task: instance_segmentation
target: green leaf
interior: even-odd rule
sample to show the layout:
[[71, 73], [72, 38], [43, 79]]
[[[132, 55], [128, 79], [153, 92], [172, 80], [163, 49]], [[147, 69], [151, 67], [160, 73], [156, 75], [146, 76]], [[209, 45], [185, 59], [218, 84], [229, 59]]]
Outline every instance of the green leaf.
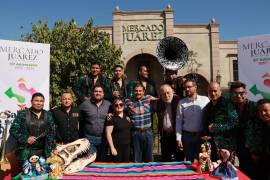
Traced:
[[62, 19], [54, 23], [53, 27], [49, 27], [47, 20], [40, 20], [32, 26], [32, 31], [22, 35], [22, 40], [27, 42], [48, 43], [50, 44], [50, 62], [50, 106], [52, 107], [60, 104], [60, 95], [62, 90], [68, 88], [74, 90], [80, 77], [88, 73], [90, 65], [94, 60], [99, 59], [102, 67], [102, 73], [108, 77], [112, 77], [113, 72], [112, 68], [117, 64], [124, 64], [120, 59], [122, 53], [121, 49], [110, 43], [109, 34], [97, 30], [97, 28], [93, 27], [93, 20], [91, 17], [84, 26], [78, 27], [75, 19], [71, 19], [67, 24]]

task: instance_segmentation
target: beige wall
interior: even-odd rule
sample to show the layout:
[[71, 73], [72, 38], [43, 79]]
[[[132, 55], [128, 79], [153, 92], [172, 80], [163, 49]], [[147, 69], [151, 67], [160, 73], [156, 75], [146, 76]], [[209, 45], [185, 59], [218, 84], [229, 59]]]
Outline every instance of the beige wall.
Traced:
[[233, 66], [232, 61], [237, 59], [237, 42], [235, 41], [222, 41], [219, 46], [220, 48], [220, 58], [222, 61], [221, 66], [222, 66], [220, 74], [222, 75], [222, 79], [221, 83], [222, 87], [227, 87], [229, 82], [233, 81]]
[[[102, 26], [97, 28], [100, 30], [109, 33], [111, 37], [111, 42], [117, 46], [122, 48], [123, 52], [122, 56], [125, 66], [131, 58], [134, 62], [134, 57], [137, 56], [136, 59], [139, 59], [137, 55], [148, 54], [152, 56], [151, 61], [155, 61], [156, 53], [156, 48], [159, 41], [158, 38], [151, 41], [144, 40], [140, 41], [128, 41], [123, 39], [123, 25], [126, 29], [129, 25], [139, 26], [163, 25], [164, 29], [160, 38], [170, 35], [172, 35], [179, 38], [185, 42], [189, 50], [198, 54], [195, 58], [202, 66], [198, 68], [197, 73], [201, 75], [209, 82], [216, 79], [218, 70], [222, 78], [221, 79], [221, 86], [226, 87], [228, 83], [233, 80], [232, 69], [232, 60], [236, 59], [237, 49], [237, 41], [220, 41], [219, 36], [219, 25], [213, 20], [207, 24], [184, 24], [174, 25], [173, 9], [167, 8], [161, 11], [120, 11], [119, 9], [113, 12], [113, 26]], [[189, 73], [187, 67], [179, 70], [178, 75], [185, 75]], [[133, 69], [129, 71], [136, 71]]]
[[[198, 54], [195, 58], [197, 62], [203, 65], [198, 69], [198, 73], [202, 75], [209, 81], [210, 81], [210, 75], [211, 75], [209, 71], [210, 65], [210, 46], [209, 33], [209, 29], [207, 29], [207, 25], [196, 26], [178, 25], [176, 25], [174, 31], [174, 36], [175, 36], [183, 40], [186, 44], [189, 50], [189, 51], [193, 51]], [[182, 75], [189, 73], [187, 67], [184, 68], [179, 70], [179, 74]]]

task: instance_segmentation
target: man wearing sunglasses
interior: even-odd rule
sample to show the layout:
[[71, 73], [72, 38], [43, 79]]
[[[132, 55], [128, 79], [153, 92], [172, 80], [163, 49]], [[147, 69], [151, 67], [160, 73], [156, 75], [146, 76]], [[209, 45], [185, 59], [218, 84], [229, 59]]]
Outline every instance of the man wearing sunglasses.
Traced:
[[252, 101], [248, 100], [247, 96], [246, 85], [241, 82], [233, 82], [230, 86], [230, 96], [232, 101], [236, 108], [238, 116], [239, 125], [237, 133], [237, 156], [239, 157], [240, 169], [243, 172], [253, 179], [256, 172], [256, 164], [255, 164], [258, 159], [257, 153], [259, 149], [258, 148], [256, 140], [254, 135], [256, 127], [258, 121], [256, 118], [256, 103]]

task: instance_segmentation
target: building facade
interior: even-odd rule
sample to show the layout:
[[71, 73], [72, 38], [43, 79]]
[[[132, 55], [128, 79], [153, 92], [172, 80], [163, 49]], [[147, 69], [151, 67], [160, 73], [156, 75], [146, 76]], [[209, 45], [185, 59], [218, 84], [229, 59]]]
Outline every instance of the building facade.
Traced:
[[112, 26], [98, 26], [99, 31], [104, 31], [110, 34], [112, 43], [119, 47], [121, 47], [123, 52], [121, 57], [125, 65], [125, 69], [128, 79], [136, 79], [138, 67], [143, 64], [149, 66], [151, 78], [156, 81], [158, 86], [163, 82], [164, 76], [164, 68], [159, 63], [156, 51], [159, 41], [165, 37], [172, 36], [180, 38], [186, 45], [191, 54], [188, 63], [182, 68], [178, 70], [178, 76], [186, 76], [190, 74], [194, 74], [199, 81], [199, 89], [202, 94], [206, 94], [207, 89], [206, 89], [210, 81], [215, 80], [219, 81], [222, 87], [227, 87], [229, 81], [237, 80], [237, 41], [221, 41], [219, 34], [219, 25], [213, 18], [209, 24], [174, 24], [174, 12], [169, 4], [164, 10], [156, 11], [123, 11], [116, 7], [113, 13]]

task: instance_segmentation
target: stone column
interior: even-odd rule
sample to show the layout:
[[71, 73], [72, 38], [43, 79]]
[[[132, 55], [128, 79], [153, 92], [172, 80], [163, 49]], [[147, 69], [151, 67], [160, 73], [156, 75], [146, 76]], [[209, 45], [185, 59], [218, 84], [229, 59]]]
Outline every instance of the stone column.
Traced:
[[211, 69], [211, 81], [216, 80], [216, 78], [218, 71], [221, 72], [220, 69], [220, 58], [219, 41], [219, 24], [216, 23], [215, 19], [212, 19], [210, 25], [209, 23], [210, 33], [210, 47]]
[[122, 38], [121, 25], [121, 11], [120, 11], [118, 6], [117, 6], [114, 11], [113, 14], [113, 23], [112, 40], [113, 44], [117, 46], [118, 47], [120, 47], [122, 42]]
[[173, 36], [174, 32], [174, 19], [173, 12], [174, 12], [171, 6], [169, 4], [164, 11], [164, 17], [165, 33], [165, 37], [169, 36]]

